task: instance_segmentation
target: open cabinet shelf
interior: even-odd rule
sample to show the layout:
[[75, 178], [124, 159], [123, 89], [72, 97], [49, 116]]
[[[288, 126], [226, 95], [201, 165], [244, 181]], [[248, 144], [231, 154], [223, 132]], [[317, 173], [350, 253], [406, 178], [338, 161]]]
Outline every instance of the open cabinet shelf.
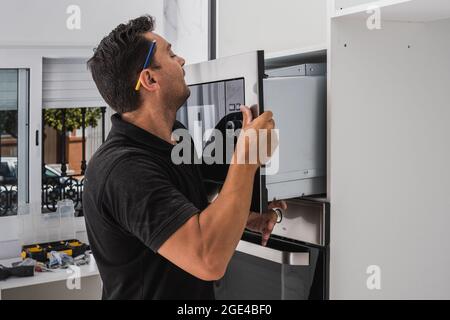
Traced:
[[336, 8], [331, 18], [334, 19], [338, 18], [355, 19], [366, 19], [373, 13], [371, 13], [374, 8], [381, 8], [381, 20], [390, 21], [413, 22], [430, 22], [450, 18], [450, 1], [446, 0], [382, 0], [342, 9]]
[[266, 53], [265, 56], [265, 65], [266, 69], [278, 68], [279, 67], [284, 67], [297, 64], [308, 63], [319, 63], [326, 62], [327, 48], [327, 44], [317, 46], [305, 48], [301, 48], [276, 52]]
[[[270, 199], [271, 191], [278, 195], [283, 195], [285, 199], [307, 196], [311, 200], [326, 201], [328, 189], [326, 177], [328, 173], [327, 162], [327, 134], [326, 115], [327, 79], [326, 74], [327, 52], [327, 45], [323, 45], [299, 48], [265, 54], [265, 74], [264, 85], [265, 107], [272, 111], [279, 127], [280, 141], [280, 172], [275, 176], [266, 178]], [[308, 179], [299, 179], [304, 174], [308, 175], [317, 170], [314, 174], [323, 178], [316, 178], [314, 184]], [[307, 189], [323, 190], [318, 193], [300, 194], [292, 190], [309, 190]], [[310, 127], [310, 123], [315, 123], [317, 127], [314, 133]], [[304, 154], [310, 154], [306, 159]]]

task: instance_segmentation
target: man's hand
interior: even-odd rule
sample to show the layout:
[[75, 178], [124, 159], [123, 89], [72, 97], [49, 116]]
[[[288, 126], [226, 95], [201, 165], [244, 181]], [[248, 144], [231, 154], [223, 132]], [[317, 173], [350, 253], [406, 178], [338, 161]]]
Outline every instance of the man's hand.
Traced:
[[260, 166], [267, 163], [277, 147], [278, 147], [278, 136], [272, 132], [275, 127], [275, 123], [272, 111], [266, 111], [256, 118], [254, 120], [251, 110], [247, 106], [241, 105], [240, 109], [242, 113], [243, 117], [242, 129], [233, 155], [232, 164], [245, 164], [255, 168], [255, 170]]
[[[248, 229], [255, 232], [260, 232], [262, 235], [262, 245], [266, 246], [270, 236], [273, 230], [277, 220], [277, 215], [273, 210], [269, 210], [269, 212], [261, 214], [259, 213], [251, 212], [248, 219], [246, 227]], [[281, 208], [286, 211], [287, 205], [285, 201], [274, 201], [269, 204], [268, 209], [277, 208]]]

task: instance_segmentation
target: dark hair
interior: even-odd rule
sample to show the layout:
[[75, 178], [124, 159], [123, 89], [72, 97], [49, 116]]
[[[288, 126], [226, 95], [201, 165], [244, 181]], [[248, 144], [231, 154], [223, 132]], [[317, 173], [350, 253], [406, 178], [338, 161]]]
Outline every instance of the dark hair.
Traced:
[[94, 51], [94, 54], [87, 63], [97, 87], [103, 98], [109, 106], [119, 113], [131, 112], [139, 108], [140, 104], [140, 98], [139, 91], [134, 90], [139, 74], [142, 70], [151, 42], [143, 35], [147, 32], [150, 32], [154, 30], [155, 21], [153, 17], [146, 15], [129, 21], [127, 24], [120, 24], [108, 35], [102, 39], [98, 46]]

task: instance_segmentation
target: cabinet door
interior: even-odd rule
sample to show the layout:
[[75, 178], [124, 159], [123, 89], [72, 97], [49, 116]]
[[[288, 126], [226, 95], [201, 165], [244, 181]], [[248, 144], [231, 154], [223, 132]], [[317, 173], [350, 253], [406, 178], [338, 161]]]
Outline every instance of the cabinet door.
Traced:
[[[240, 111], [240, 104], [250, 106], [255, 117], [262, 113], [264, 108], [263, 101], [264, 51], [255, 51], [250, 53], [224, 58], [186, 66], [186, 81], [191, 91], [190, 97], [177, 113], [177, 118], [189, 131], [194, 143], [196, 152], [198, 157], [203, 157], [202, 170], [204, 181], [211, 199], [218, 193], [225, 180], [231, 158], [234, 145], [237, 139], [238, 129], [242, 128], [242, 115]], [[267, 203], [267, 193], [265, 183], [265, 177], [259, 169], [256, 174], [253, 192], [251, 210], [258, 212], [266, 209]], [[221, 140], [216, 134], [221, 134]], [[212, 129], [216, 129], [213, 134]]]
[[450, 299], [450, 274], [447, 269], [450, 264], [449, 202], [450, 178], [449, 118], [450, 84], [450, 1], [413, 0], [387, 2], [381, 8], [381, 29], [367, 29], [368, 15], [364, 8], [352, 8], [336, 15], [331, 21], [330, 76], [330, 157], [331, 161], [330, 194], [333, 217], [331, 221], [331, 299]]

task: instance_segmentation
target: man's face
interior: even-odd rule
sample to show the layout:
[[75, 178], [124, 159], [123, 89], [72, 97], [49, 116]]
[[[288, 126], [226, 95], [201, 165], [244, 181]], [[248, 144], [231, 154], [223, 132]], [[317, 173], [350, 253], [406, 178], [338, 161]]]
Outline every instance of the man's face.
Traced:
[[173, 108], [176, 110], [181, 107], [190, 95], [190, 91], [184, 79], [185, 73], [183, 68], [185, 61], [182, 57], [178, 56], [172, 51], [171, 44], [157, 34], [149, 31], [145, 36], [150, 40], [156, 40], [156, 50], [152, 59], [157, 67], [152, 69], [155, 78], [159, 85], [161, 96], [166, 103], [168, 108]]

